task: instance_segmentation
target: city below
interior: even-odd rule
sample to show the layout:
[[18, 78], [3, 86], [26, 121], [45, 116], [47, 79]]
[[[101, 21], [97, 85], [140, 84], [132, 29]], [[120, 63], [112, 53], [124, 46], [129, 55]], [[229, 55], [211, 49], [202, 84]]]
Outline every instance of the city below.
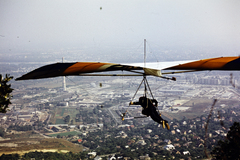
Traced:
[[[14, 88], [12, 102], [8, 112], [0, 115], [0, 127], [4, 129], [4, 135], [1, 141], [0, 154], [10, 154], [15, 153], [22, 154], [32, 151], [39, 150], [66, 152], [71, 151], [68, 148], [60, 149], [56, 147], [48, 148], [43, 146], [35, 148], [33, 146], [37, 144], [41, 144], [40, 139], [62, 139], [73, 143], [79, 147], [77, 151], [83, 151], [88, 153], [88, 156], [98, 158], [111, 155], [118, 155], [126, 158], [128, 154], [123, 154], [121, 149], [137, 152], [138, 145], [153, 148], [154, 151], [142, 155], [142, 158], [147, 158], [156, 157], [160, 151], [168, 151], [175, 158], [178, 151], [180, 156], [193, 156], [203, 158], [203, 153], [191, 153], [189, 146], [203, 150], [204, 131], [201, 136], [197, 133], [197, 129], [203, 130], [214, 100], [218, 100], [213, 111], [212, 123], [216, 122], [225, 121], [225, 125], [235, 120], [239, 120], [239, 110], [232, 109], [239, 106], [240, 94], [238, 89], [239, 77], [230, 76], [230, 72], [197, 72], [173, 75], [177, 78], [177, 81], [171, 81], [153, 77], [147, 78], [154, 97], [158, 102], [158, 108], [164, 119], [168, 120], [170, 127], [170, 131], [157, 124], [150, 118], [132, 118], [143, 116], [141, 106], [129, 106], [130, 101], [136, 101], [143, 95], [144, 87], [140, 88], [135, 97], [133, 97], [142, 79], [141, 77], [63, 77], [39, 80], [21, 81], [11, 81], [12, 88]], [[104, 145], [100, 146], [104, 141], [108, 141], [108, 137], [112, 137], [124, 139], [128, 139], [125, 145], [116, 144], [114, 151], [103, 151]], [[221, 124], [218, 129], [210, 129], [208, 136], [212, 143], [216, 144], [216, 140], [226, 136], [227, 130], [222, 129]], [[26, 71], [26, 66], [11, 72], [8, 74], [19, 76]], [[224, 117], [219, 118], [219, 110], [222, 114], [227, 113], [232, 115]], [[21, 134], [30, 135], [20, 140], [16, 140]], [[142, 129], [145, 135], [132, 134]], [[120, 114], [127, 112], [124, 122], [121, 118]], [[21, 141], [25, 138], [29, 138], [26, 142]], [[160, 130], [157, 135], [155, 130]], [[150, 91], [147, 96], [151, 97]], [[180, 148], [185, 146], [184, 151]], [[29, 147], [22, 147], [27, 144]], [[96, 140], [100, 142], [96, 145]], [[140, 155], [134, 155], [139, 158]]]

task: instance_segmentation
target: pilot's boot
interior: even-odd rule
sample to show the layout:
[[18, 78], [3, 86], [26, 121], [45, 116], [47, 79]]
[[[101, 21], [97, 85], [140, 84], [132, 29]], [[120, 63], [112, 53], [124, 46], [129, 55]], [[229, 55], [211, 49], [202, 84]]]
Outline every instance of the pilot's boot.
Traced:
[[166, 125], [168, 130], [170, 130], [170, 127], [166, 121], [165, 123]]
[[167, 127], [168, 131], [170, 128], [168, 124], [168, 121], [162, 120], [161, 119], [160, 124], [162, 124], [163, 128]]
[[160, 120], [160, 124], [162, 124], [163, 128], [165, 128], [165, 124], [164, 120]]

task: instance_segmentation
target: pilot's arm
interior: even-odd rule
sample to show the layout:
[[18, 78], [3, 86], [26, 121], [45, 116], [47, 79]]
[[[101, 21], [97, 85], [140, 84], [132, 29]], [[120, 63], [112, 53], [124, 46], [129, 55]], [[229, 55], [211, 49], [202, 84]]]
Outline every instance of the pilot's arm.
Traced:
[[132, 101], [128, 104], [131, 105], [140, 105], [140, 103], [138, 102], [132, 102]]

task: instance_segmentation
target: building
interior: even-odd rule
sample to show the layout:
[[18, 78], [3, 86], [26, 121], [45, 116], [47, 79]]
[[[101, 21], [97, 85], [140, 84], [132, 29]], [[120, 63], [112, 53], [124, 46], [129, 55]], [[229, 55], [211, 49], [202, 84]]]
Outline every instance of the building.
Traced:
[[188, 151], [183, 151], [183, 155], [190, 155], [190, 152]]
[[97, 154], [97, 152], [89, 152], [88, 154], [89, 158], [94, 158]]
[[167, 144], [169, 145], [164, 146], [164, 149], [170, 151], [168, 150], [172, 150], [176, 148], [171, 144]]
[[54, 132], [61, 132], [65, 130], [57, 126], [53, 126], [52, 129]]

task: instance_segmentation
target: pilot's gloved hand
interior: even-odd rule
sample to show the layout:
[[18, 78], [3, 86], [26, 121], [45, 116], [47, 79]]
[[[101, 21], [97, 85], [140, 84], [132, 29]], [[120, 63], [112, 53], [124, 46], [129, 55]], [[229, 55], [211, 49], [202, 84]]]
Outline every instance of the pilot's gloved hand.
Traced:
[[122, 116], [122, 121], [123, 121], [126, 114], [127, 113], [122, 113], [121, 118]]

